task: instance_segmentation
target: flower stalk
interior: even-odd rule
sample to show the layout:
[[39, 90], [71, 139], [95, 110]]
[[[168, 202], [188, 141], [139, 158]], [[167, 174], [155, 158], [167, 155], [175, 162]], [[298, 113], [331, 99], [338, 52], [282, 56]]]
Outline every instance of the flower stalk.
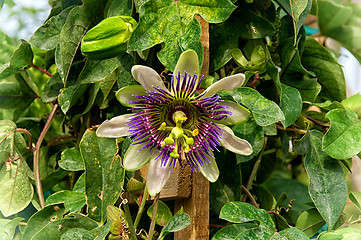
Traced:
[[146, 201], [149, 195], [149, 194], [146, 188], [145, 187], [141, 201], [139, 205], [139, 207], [137, 215], [134, 222], [134, 229], [137, 230], [138, 226], [140, 221], [145, 208], [144, 209]]

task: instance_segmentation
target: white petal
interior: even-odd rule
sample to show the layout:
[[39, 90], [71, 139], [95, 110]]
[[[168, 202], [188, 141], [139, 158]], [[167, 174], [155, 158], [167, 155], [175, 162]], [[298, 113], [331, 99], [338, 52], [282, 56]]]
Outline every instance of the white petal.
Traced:
[[143, 166], [149, 161], [151, 157], [151, 153], [150, 153], [148, 148], [141, 150], [140, 149], [144, 147], [147, 143], [143, 143], [143, 144], [130, 145], [124, 157], [123, 164], [124, 168], [129, 171], [134, 171], [139, 169]]
[[165, 184], [169, 178], [172, 171], [172, 167], [167, 167], [161, 166], [161, 162], [159, 159], [155, 160], [154, 160], [157, 155], [153, 154], [152, 158], [151, 158], [147, 173], [146, 186], [148, 191], [151, 196], [154, 196], [161, 191]]
[[126, 86], [118, 90], [115, 94], [115, 95], [118, 100], [122, 105], [132, 107], [136, 105], [128, 102], [140, 100], [133, 95], [146, 95], [146, 90], [140, 85], [128, 85], [130, 86]]
[[97, 128], [96, 133], [97, 136], [100, 137], [116, 138], [121, 137], [128, 136], [129, 134], [128, 130], [127, 121], [133, 114], [124, 114], [105, 121]]
[[228, 115], [226, 119], [215, 121], [223, 124], [227, 125], [231, 124], [235, 124], [240, 123], [246, 120], [247, 120], [250, 115], [250, 113], [247, 109], [240, 105], [234, 102], [230, 101], [224, 101], [219, 104], [221, 105], [227, 106], [230, 108], [225, 108], [224, 110], [232, 112], [232, 115]]
[[181, 54], [179, 58], [173, 73], [175, 75], [179, 74], [178, 73], [179, 70], [181, 74], [184, 74], [185, 71], [193, 76], [194, 73], [196, 73], [198, 77], [199, 75], [199, 62], [197, 53], [193, 50], [187, 50]]
[[239, 87], [241, 87], [245, 80], [245, 78], [244, 74], [240, 73], [233, 75], [224, 78], [214, 83], [205, 90], [206, 93], [205, 94], [203, 97], [203, 98], [211, 96], [221, 91], [226, 90], [233, 90]]
[[246, 140], [240, 138], [234, 135], [233, 130], [228, 127], [224, 125], [220, 124], [216, 124], [223, 130], [223, 136], [220, 140], [221, 145], [227, 149], [235, 153], [243, 155], [248, 155], [252, 154], [253, 150], [251, 144]]
[[200, 166], [200, 170], [204, 177], [211, 182], [215, 182], [218, 179], [219, 175], [219, 170], [213, 154], [211, 151], [211, 155], [205, 154], [210, 162], [204, 162], [206, 163], [205, 167]]
[[135, 80], [141, 84], [145, 90], [151, 91], [155, 91], [154, 90], [153, 86], [156, 86], [168, 92], [167, 88], [165, 86], [163, 81], [157, 72], [151, 68], [146, 66], [138, 65], [136, 65], [132, 67], [131, 72]]

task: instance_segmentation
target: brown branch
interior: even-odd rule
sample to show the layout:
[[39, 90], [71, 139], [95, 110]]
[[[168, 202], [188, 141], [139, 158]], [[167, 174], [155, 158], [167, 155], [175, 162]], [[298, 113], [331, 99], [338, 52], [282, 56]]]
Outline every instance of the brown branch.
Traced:
[[242, 185], [241, 186], [242, 189], [249, 198], [253, 206], [255, 206], [256, 208], [260, 208], [259, 207], [257, 203], [252, 195], [247, 188]]
[[41, 207], [44, 208], [45, 204], [44, 199], [41, 182], [40, 175], [39, 162], [40, 148], [44, 138], [49, 129], [54, 116], [58, 106], [58, 104], [54, 104], [52, 109], [49, 115], [46, 123], [40, 135], [36, 144], [33, 156], [33, 160], [35, 179], [35, 183], [38, 196]]
[[33, 64], [33, 63], [29, 64], [32, 66], [30, 67], [33, 67], [39, 70], [45, 74], [50, 77], [54, 76], [53, 75], [44, 69], [40, 68], [40, 67]]
[[[267, 143], [267, 136], [265, 136], [264, 139], [264, 144], [260, 152], [252, 170], [251, 174], [249, 178], [246, 186], [246, 190], [252, 189], [251, 188], [252, 184], [256, 175], [258, 171], [258, 169], [260, 165], [263, 154], [264, 151]], [[245, 200], [247, 195], [244, 195], [241, 200], [243, 203]]]
[[32, 147], [32, 137], [31, 133], [27, 130], [22, 128], [18, 128], [14, 130], [5, 136], [0, 142], [0, 144], [8, 137], [12, 134], [16, 132], [21, 132], [26, 133], [29, 137], [29, 145], [28, 149], [31, 151], [33, 150]]
[[324, 123], [307, 115], [305, 115], [307, 119], [311, 120], [313, 122], [318, 125], [326, 127], [330, 126], [329, 125], [328, 123]]
[[155, 227], [157, 211], [158, 211], [158, 203], [160, 194], [158, 193], [155, 197], [153, 205], [153, 212], [151, 221], [151, 225], [150, 226], [147, 240], [152, 240], [153, 238], [154, 231]]
[[278, 129], [292, 132], [296, 132], [304, 134], [308, 131], [306, 130], [294, 128], [291, 128], [287, 127], [286, 129], [282, 126], [281, 125], [276, 123], [277, 130]]
[[59, 141], [67, 139], [70, 139], [74, 137], [72, 136], [63, 136], [65, 137], [61, 137], [54, 139], [48, 143], [48, 146], [50, 146], [58, 142]]

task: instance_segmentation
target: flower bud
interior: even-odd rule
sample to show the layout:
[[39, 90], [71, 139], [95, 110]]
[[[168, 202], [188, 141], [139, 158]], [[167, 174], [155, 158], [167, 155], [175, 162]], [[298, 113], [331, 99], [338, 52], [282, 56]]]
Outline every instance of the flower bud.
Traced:
[[84, 55], [91, 59], [105, 59], [114, 57], [120, 54], [125, 52], [127, 48], [127, 42], [137, 25], [137, 23], [132, 17], [128, 16], [116, 16], [114, 17], [106, 18], [97, 25], [88, 31], [83, 38], [81, 44], [81, 50]]

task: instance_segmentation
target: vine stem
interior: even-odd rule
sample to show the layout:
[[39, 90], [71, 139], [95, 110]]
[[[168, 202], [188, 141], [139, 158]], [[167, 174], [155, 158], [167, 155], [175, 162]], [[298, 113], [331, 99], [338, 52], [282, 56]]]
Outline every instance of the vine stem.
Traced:
[[31, 152], [32, 150], [32, 137], [31, 133], [27, 130], [22, 128], [18, 128], [14, 130], [5, 136], [0, 142], [0, 144], [8, 137], [12, 134], [16, 132], [22, 132], [27, 134], [29, 138], [29, 146], [28, 148]]
[[260, 208], [259, 207], [256, 201], [252, 195], [247, 188], [242, 185], [241, 186], [242, 189], [249, 198], [251, 201], [252, 205], [256, 207], [256, 208]]
[[[250, 176], [249, 178], [246, 186], [244, 190], [243, 188], [244, 192], [245, 190], [249, 191], [251, 187], [255, 177], [258, 171], [258, 169], [260, 165], [263, 154], [264, 151], [267, 143], [267, 136], [265, 136], [264, 139], [264, 144], [261, 150], [255, 163]], [[244, 194], [241, 200], [243, 203], [246, 200], [247, 194]]]
[[31, 63], [31, 67], [33, 67], [39, 70], [45, 74], [50, 77], [54, 76], [53, 75], [44, 69], [40, 68], [40, 67], [35, 65]]
[[137, 240], [137, 236], [136, 235], [135, 230], [132, 219], [129, 207], [129, 203], [126, 203], [123, 205], [124, 211], [128, 225], [130, 233], [130, 236], [131, 240]]
[[145, 205], [145, 204], [149, 194], [146, 188], [145, 187], [143, 194], [140, 205], [138, 211], [136, 218], [134, 222], [134, 228], [137, 229], [143, 213], [145, 208], [144, 209]]
[[151, 225], [150, 226], [147, 240], [152, 240], [154, 232], [156, 219], [156, 215], [158, 210], [158, 206], [159, 198], [160, 194], [158, 193], [155, 197], [153, 205], [153, 212], [151, 221]]
[[35, 182], [37, 193], [38, 195], [41, 208], [45, 208], [45, 203], [43, 193], [40, 176], [39, 159], [40, 152], [40, 148], [45, 136], [49, 129], [54, 116], [58, 106], [58, 104], [54, 104], [48, 118], [46, 123], [40, 135], [36, 144], [33, 156], [33, 162], [35, 178]]

